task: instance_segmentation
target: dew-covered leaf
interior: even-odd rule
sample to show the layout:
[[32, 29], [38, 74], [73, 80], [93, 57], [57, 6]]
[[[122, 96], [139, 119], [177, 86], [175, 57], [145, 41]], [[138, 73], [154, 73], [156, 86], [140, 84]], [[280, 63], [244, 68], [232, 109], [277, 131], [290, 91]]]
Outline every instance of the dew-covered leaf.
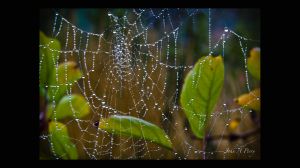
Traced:
[[51, 38], [47, 37], [44, 33], [40, 31], [39, 36], [39, 46], [40, 44], [39, 51], [39, 59], [40, 63], [39, 68], [40, 81], [39, 81], [42, 86], [47, 85], [48, 85], [50, 75], [55, 67], [59, 58], [60, 53], [59, 52], [61, 48], [60, 42], [58, 40]]
[[75, 144], [71, 142], [68, 132], [67, 128], [63, 123], [57, 122], [50, 122], [49, 125], [49, 132], [50, 140], [53, 145], [54, 155], [60, 157], [58, 158], [67, 159], [78, 159], [78, 155], [76, 146]]
[[52, 72], [49, 79], [48, 93], [50, 101], [52, 101], [54, 95], [54, 99], [57, 103], [62, 97], [62, 96], [66, 95], [66, 92], [69, 87], [76, 81], [81, 78], [82, 74], [76, 63], [72, 61], [68, 61], [70, 62], [67, 62], [59, 64], [57, 71], [56, 73], [56, 70], [52, 71]]
[[260, 112], [260, 88], [259, 88], [257, 89], [256, 89], [248, 93], [242, 95], [235, 99], [235, 102], [241, 106], [246, 108], [249, 109], [254, 110], [258, 112]]
[[113, 115], [108, 118], [104, 119], [104, 118], [100, 120], [99, 124], [99, 128], [113, 134], [120, 135], [120, 134], [125, 136], [134, 137], [140, 139], [148, 140], [149, 141], [170, 149], [172, 149], [172, 144], [169, 138], [166, 133], [162, 129], [155, 125], [147, 121], [134, 117], [129, 116], [125, 116]]
[[184, 111], [191, 126], [193, 133], [199, 138], [203, 138], [205, 133], [205, 128], [207, 124], [207, 121], [215, 106], [217, 102], [221, 92], [223, 86], [224, 78], [224, 66], [223, 61], [221, 56], [216, 57], [210, 56], [200, 58], [193, 68], [188, 74], [185, 79], [181, 94], [180, 101]]
[[73, 94], [69, 96], [69, 95], [63, 97], [59, 102], [56, 108], [56, 113], [54, 116], [54, 111], [53, 106], [52, 104], [48, 105], [48, 110], [47, 114], [48, 118], [54, 119], [55, 116], [57, 120], [58, 120], [62, 119], [66, 117], [78, 118], [82, 118], [86, 116], [90, 113], [90, 108], [88, 103], [85, 98], [81, 95], [77, 94]]

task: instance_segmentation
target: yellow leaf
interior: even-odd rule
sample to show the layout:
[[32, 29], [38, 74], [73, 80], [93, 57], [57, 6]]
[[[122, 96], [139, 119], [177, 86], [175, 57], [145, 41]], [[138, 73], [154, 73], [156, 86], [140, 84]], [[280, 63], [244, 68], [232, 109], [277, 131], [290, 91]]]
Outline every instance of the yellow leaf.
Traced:
[[260, 80], [260, 48], [256, 47], [258, 48], [253, 48], [250, 52], [250, 57], [248, 58], [247, 65], [249, 71], [252, 76], [257, 79]]
[[254, 110], [260, 112], [260, 88], [256, 89], [247, 94], [244, 94], [235, 99], [234, 101], [241, 106], [245, 107], [246, 108]]
[[237, 130], [235, 129], [239, 126], [240, 122], [240, 119], [236, 119], [232, 120], [229, 124], [229, 129], [232, 131]]

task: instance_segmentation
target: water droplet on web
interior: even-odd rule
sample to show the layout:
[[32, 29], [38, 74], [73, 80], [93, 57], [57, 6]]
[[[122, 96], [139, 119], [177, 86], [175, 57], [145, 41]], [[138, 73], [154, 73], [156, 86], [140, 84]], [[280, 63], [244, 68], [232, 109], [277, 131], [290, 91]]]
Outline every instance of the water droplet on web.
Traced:
[[228, 32], [228, 28], [226, 26], [224, 29], [224, 32]]
[[186, 126], [184, 130], [187, 131], [187, 130]]
[[100, 103], [103, 105], [106, 103], [103, 101]]
[[158, 108], [158, 110], [161, 110], [161, 108]]
[[159, 105], [157, 104], [159, 103], [155, 103], [155, 106]]

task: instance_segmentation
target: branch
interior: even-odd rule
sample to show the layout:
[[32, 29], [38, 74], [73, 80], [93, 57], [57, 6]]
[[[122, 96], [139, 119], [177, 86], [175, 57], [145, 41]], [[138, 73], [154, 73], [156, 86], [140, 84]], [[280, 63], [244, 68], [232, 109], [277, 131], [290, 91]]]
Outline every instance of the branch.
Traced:
[[[243, 133], [237, 134], [238, 133], [233, 133], [226, 135], [219, 135], [209, 136], [209, 135], [205, 137], [205, 141], [209, 141], [221, 139], [227, 139], [231, 141], [234, 141], [238, 139], [245, 139], [249, 137], [250, 136], [257, 134], [259, 131], [260, 133], [260, 129], [258, 126], [258, 128], [247, 131]], [[199, 140], [200, 139], [196, 137], [196, 136], [192, 134], [191, 137], [191, 139], [195, 139]]]
[[234, 141], [238, 139], [245, 139], [249, 137], [250, 136], [254, 135], [259, 132], [260, 132], [260, 128], [258, 128], [242, 133], [238, 134], [234, 133], [226, 135], [222, 135], [208, 136], [205, 137], [207, 141], [222, 139], [229, 139], [230, 141]]

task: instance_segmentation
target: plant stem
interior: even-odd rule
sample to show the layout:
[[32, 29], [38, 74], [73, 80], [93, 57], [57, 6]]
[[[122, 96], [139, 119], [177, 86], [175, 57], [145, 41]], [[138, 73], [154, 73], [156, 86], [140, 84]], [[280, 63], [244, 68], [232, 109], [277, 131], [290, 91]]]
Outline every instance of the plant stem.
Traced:
[[205, 152], [206, 148], [206, 135], [203, 140], [203, 144], [202, 149], [203, 147], [202, 151], [203, 149], [203, 160], [206, 160], [206, 152], [205, 154], [206, 150]]

